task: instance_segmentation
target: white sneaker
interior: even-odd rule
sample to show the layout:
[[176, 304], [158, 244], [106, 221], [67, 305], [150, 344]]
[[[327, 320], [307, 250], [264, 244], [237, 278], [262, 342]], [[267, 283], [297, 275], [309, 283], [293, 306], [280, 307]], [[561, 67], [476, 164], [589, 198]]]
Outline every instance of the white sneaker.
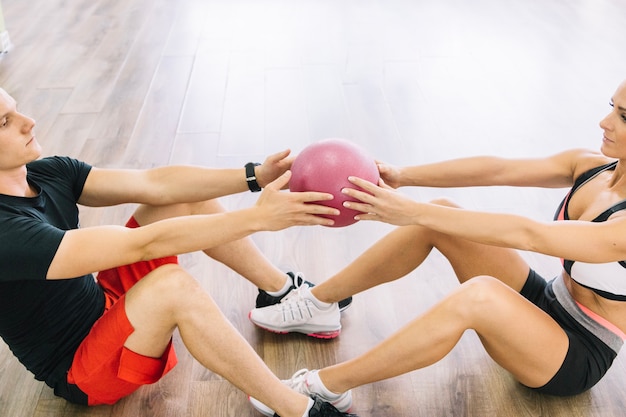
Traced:
[[340, 315], [338, 303], [332, 303], [328, 308], [319, 307], [315, 302], [308, 286], [301, 286], [288, 294], [279, 304], [253, 309], [249, 314], [250, 320], [258, 326], [267, 330], [278, 333], [300, 332], [312, 337], [326, 339], [336, 338], [341, 332]]
[[[291, 379], [282, 381], [284, 384], [298, 392], [311, 397], [316, 396], [323, 401], [332, 404], [339, 412], [348, 412], [352, 406], [352, 401], [351, 390], [341, 394], [331, 393], [321, 382], [317, 376], [317, 370], [302, 369], [293, 374]], [[250, 402], [255, 409], [266, 416], [274, 416], [275, 414], [273, 410], [253, 397], [249, 397]]]

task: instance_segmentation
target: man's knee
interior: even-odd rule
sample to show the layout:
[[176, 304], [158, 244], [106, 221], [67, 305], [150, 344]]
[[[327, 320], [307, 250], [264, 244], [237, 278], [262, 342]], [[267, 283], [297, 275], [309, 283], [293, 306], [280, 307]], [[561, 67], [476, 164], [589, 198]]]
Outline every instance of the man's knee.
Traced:
[[127, 340], [127, 347], [144, 355], [157, 357], [169, 340], [174, 330], [187, 315], [207, 306], [213, 306], [214, 302], [195, 279], [180, 266], [171, 264], [159, 267], [147, 275], [126, 294], [125, 309], [126, 314], [135, 331]]
[[203, 201], [196, 203], [191, 203], [189, 208], [191, 213], [189, 214], [216, 214], [221, 213], [226, 211], [220, 202], [216, 199], [209, 200]]
[[196, 294], [200, 292], [199, 285], [184, 269], [177, 265], [169, 264], [157, 268], [148, 274], [129, 290], [124, 301], [124, 310], [128, 320], [134, 330], [124, 342], [124, 346], [131, 351], [144, 356], [155, 358], [161, 357], [170, 342], [174, 330], [178, 327], [180, 314]]
[[191, 215], [206, 214], [217, 214], [226, 211], [217, 199], [203, 201], [190, 203], [165, 204], [160, 206], [142, 205], [138, 206], [133, 215], [140, 225], [145, 225], [166, 219], [171, 218]]
[[461, 206], [457, 204], [453, 201], [450, 199], [446, 197], [440, 197], [430, 201], [431, 204], [450, 207], [460, 208]]
[[180, 266], [176, 264], [167, 264], [157, 268], [144, 277], [136, 287], [136, 292], [140, 292], [144, 298], [155, 304], [161, 304], [162, 308], [176, 308], [189, 297], [202, 291], [202, 289], [197, 281], [185, 270]]

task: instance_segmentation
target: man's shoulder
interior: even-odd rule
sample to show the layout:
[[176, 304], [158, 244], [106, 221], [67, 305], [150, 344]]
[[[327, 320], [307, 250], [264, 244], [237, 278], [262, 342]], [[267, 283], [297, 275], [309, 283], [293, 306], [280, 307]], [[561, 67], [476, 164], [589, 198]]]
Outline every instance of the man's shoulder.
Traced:
[[50, 156], [30, 162], [27, 166], [27, 171], [30, 176], [36, 176], [60, 178], [64, 180], [69, 180], [77, 178], [83, 181], [92, 168], [90, 164], [68, 156]]
[[74, 166], [87, 165], [86, 163], [71, 157], [67, 156], [60, 156], [56, 155], [54, 156], [49, 156], [38, 159], [27, 164], [27, 169], [39, 169], [48, 167], [53, 168], [65, 168]]

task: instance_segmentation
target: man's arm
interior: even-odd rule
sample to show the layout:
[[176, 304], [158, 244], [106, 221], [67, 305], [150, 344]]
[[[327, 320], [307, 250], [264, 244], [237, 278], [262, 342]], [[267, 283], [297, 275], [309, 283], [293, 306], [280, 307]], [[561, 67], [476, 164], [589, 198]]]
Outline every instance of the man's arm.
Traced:
[[[153, 205], [162, 205], [203, 201], [249, 190], [244, 167], [232, 169], [217, 169], [194, 166], [166, 166], [145, 170], [103, 169], [93, 168], [86, 181], [78, 203], [88, 206], [107, 206], [125, 203], [139, 203]], [[255, 171], [258, 183], [262, 188], [273, 181], [291, 167], [292, 158], [288, 158], [290, 151], [286, 150], [269, 156]]]
[[48, 271], [47, 279], [71, 278], [113, 267], [140, 261], [206, 249], [239, 239], [258, 231], [272, 231], [298, 225], [331, 225], [333, 221], [316, 215], [338, 215], [338, 210], [321, 205], [311, 204], [312, 202], [332, 199], [332, 194], [313, 192], [293, 193], [279, 191], [289, 182], [290, 172], [286, 173], [266, 187], [253, 207], [236, 211], [211, 215], [198, 215], [173, 218], [132, 229], [119, 226], [102, 226], [66, 231]]

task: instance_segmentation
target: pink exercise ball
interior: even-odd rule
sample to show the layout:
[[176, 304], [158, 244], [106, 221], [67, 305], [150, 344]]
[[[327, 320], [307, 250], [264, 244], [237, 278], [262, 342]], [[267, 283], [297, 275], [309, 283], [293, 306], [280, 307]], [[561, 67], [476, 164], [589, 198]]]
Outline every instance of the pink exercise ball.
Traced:
[[357, 221], [353, 217], [361, 212], [343, 207], [343, 201], [355, 201], [344, 194], [340, 191], [345, 187], [358, 188], [348, 181], [348, 176], [356, 176], [377, 184], [379, 179], [379, 172], [374, 159], [361, 147], [345, 139], [332, 138], [322, 140], [307, 146], [294, 160], [291, 168], [292, 176], [289, 185], [290, 190], [295, 192], [308, 191], [326, 192], [335, 195], [333, 200], [318, 202], [320, 204], [339, 209], [341, 213], [337, 216], [323, 215], [321, 216], [335, 220], [333, 227], [342, 227], [350, 225]]

